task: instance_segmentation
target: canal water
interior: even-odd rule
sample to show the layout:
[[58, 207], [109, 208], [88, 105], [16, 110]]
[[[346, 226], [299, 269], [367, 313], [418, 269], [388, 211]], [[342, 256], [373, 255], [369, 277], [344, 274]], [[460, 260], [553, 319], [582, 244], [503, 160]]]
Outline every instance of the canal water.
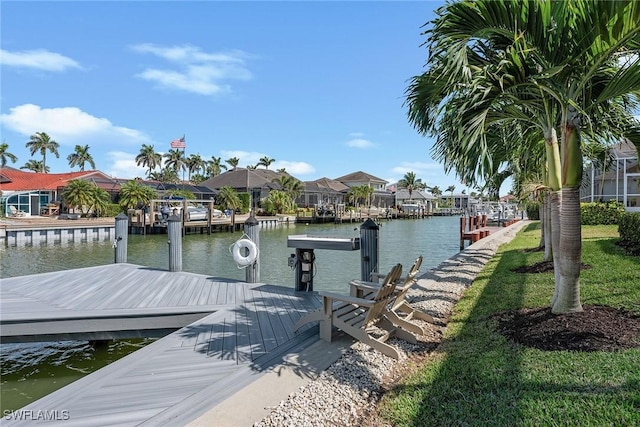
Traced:
[[[93, 347], [86, 342], [73, 341], [24, 344], [0, 344], [1, 380], [0, 411], [15, 410], [114, 361], [151, 342], [151, 340], [118, 340], [103, 346]], [[408, 268], [419, 254], [424, 256], [421, 272], [435, 267], [459, 251], [459, 221], [457, 217], [435, 217], [426, 219], [384, 221], [379, 224], [380, 272], [388, 271], [398, 261]], [[0, 278], [32, 274], [109, 264], [115, 259], [111, 241], [22, 247], [0, 248]], [[359, 224], [292, 224], [260, 228], [260, 274], [261, 282], [294, 288], [295, 273], [287, 264], [287, 258], [296, 250], [287, 246], [287, 236], [298, 234], [314, 236], [350, 238], [360, 236]], [[191, 234], [183, 238], [183, 270], [215, 277], [245, 280], [245, 270], [237, 267], [228, 248], [242, 236], [242, 232], [220, 232], [209, 235]], [[316, 250], [314, 290], [348, 293], [348, 281], [360, 277], [360, 251]], [[129, 235], [128, 263], [168, 270], [168, 247], [166, 235]]]

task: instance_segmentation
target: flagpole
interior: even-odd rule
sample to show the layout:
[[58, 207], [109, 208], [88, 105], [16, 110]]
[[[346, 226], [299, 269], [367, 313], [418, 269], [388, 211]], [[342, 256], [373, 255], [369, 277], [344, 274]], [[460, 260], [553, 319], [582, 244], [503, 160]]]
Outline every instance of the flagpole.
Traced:
[[183, 134], [182, 141], [184, 142], [183, 151], [183, 193], [185, 190], [185, 182], [184, 177], [185, 173], [186, 161], [186, 136], [187, 135]]

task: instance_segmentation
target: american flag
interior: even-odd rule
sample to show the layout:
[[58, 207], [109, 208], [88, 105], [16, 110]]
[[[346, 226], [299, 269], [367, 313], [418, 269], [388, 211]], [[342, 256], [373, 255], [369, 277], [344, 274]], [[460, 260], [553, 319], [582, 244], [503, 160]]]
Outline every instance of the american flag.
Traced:
[[185, 136], [183, 134], [183, 137], [179, 139], [172, 140], [170, 144], [171, 148], [173, 149], [177, 149], [182, 148], [182, 149], [186, 148]]

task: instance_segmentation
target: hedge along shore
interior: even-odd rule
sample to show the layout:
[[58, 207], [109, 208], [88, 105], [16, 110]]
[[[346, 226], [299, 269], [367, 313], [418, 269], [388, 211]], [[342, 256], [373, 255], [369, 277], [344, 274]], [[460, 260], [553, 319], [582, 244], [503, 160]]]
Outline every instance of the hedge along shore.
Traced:
[[[379, 426], [381, 421], [372, 419], [377, 404], [385, 390], [385, 384], [395, 381], [395, 377], [414, 360], [437, 347], [454, 305], [502, 244], [510, 242], [529, 221], [519, 221], [473, 244], [433, 269], [420, 276], [410, 295], [412, 306], [434, 316], [438, 325], [428, 324], [428, 334], [419, 338], [417, 346], [394, 338], [388, 342], [402, 349], [402, 357], [397, 361], [380, 353], [361, 343], [356, 343], [339, 359], [317, 377], [290, 394], [288, 399], [269, 409], [269, 414], [259, 421], [255, 422], [253, 426], [313, 426], [342, 425]], [[410, 260], [398, 260], [404, 264]]]

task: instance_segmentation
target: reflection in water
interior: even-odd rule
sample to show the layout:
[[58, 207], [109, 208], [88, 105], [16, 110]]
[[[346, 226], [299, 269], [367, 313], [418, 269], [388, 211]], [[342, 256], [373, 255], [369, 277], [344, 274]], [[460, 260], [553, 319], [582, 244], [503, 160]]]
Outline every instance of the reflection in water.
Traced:
[[[2, 364], [1, 410], [16, 409], [116, 360], [149, 343], [151, 340], [123, 340], [111, 342], [107, 346], [94, 348], [86, 342], [69, 341], [52, 343], [6, 344], [0, 346], [0, 356]], [[381, 223], [379, 233], [380, 255], [380, 272], [386, 272], [398, 261], [408, 268], [420, 253], [424, 258], [422, 271], [433, 268], [459, 251], [458, 217], [436, 217], [421, 220], [395, 220]], [[64, 244], [14, 248], [0, 248], [0, 277], [8, 277], [109, 264], [114, 260], [113, 242], [92, 242], [79, 244]], [[260, 229], [260, 270], [262, 282], [294, 288], [294, 271], [287, 266], [287, 257], [296, 250], [287, 247], [287, 236], [294, 234], [348, 238], [359, 236], [359, 224], [342, 224], [294, 225]], [[231, 233], [221, 232], [210, 235], [188, 235], [183, 238], [183, 271], [216, 277], [245, 280], [245, 271], [236, 267], [228, 248], [242, 236], [241, 232]], [[347, 293], [349, 280], [360, 277], [360, 251], [347, 251], [316, 250], [314, 289]], [[129, 235], [128, 263], [168, 270], [168, 247], [166, 235]]]

